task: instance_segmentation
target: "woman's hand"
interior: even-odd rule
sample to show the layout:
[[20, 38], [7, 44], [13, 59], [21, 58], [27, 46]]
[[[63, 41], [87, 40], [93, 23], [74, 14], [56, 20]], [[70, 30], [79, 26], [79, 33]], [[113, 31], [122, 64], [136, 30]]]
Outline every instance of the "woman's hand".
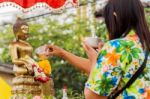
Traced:
[[97, 51], [99, 52], [102, 48], [104, 44], [104, 42], [100, 41], [102, 42], [99, 42]]
[[46, 50], [48, 56], [55, 55], [55, 56], [59, 56], [66, 60], [71, 64], [82, 71], [86, 72], [89, 76], [90, 70], [91, 72], [91, 67], [92, 65], [90, 60], [82, 57], [77, 56], [63, 49], [58, 47], [58, 46], [51, 45], [47, 45]]
[[98, 56], [98, 52], [93, 48], [85, 42], [83, 42], [83, 47], [86, 52], [87, 55], [92, 64], [95, 64]]
[[46, 48], [47, 56], [49, 56], [53, 55], [62, 57], [63, 56], [63, 52], [64, 50], [63, 49], [58, 47], [59, 46], [51, 45], [47, 45]]

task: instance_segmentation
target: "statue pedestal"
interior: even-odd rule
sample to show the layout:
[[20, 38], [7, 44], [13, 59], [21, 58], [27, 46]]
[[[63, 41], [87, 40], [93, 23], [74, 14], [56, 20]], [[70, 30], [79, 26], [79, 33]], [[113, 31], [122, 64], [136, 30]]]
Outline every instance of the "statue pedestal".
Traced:
[[28, 99], [32, 98], [31, 99], [35, 96], [40, 96], [41, 94], [41, 88], [40, 83], [34, 80], [33, 76], [27, 75], [22, 75], [18, 76], [14, 78], [13, 79], [12, 84], [13, 82], [12, 93], [13, 95], [11, 99]]
[[54, 92], [55, 94], [54, 89], [54, 84], [52, 79], [51, 78], [48, 82], [44, 83], [41, 84], [42, 94], [44, 96], [54, 96]]

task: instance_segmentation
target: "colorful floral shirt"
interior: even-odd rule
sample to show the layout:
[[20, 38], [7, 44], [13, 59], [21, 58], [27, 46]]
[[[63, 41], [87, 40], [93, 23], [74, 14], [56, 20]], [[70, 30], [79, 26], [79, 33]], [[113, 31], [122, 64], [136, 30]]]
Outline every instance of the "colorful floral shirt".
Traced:
[[[141, 65], [142, 64], [145, 57], [145, 54], [143, 50], [142, 45], [137, 35], [131, 31], [126, 37], [118, 39], [112, 40], [106, 43], [103, 47], [99, 54], [96, 65], [93, 68], [91, 72], [88, 80], [85, 85], [85, 87], [89, 89], [95, 93], [102, 96], [109, 96], [109, 94], [115, 90], [117, 86], [120, 88], [124, 87], [125, 85]], [[117, 98], [118, 99], [150, 99], [150, 58], [149, 56], [146, 67], [144, 70], [144, 71], [130, 87], [123, 91]]]

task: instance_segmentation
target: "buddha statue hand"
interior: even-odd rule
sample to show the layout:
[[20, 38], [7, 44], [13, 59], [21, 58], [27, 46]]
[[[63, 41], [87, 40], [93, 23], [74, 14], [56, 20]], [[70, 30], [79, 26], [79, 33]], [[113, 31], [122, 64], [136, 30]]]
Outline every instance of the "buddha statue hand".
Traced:
[[34, 72], [32, 67], [29, 63], [27, 66], [26, 64], [26, 67], [28, 71], [29, 74], [34, 75]]
[[35, 80], [40, 82], [45, 83], [51, 79], [45, 75], [43, 71], [43, 69], [42, 69], [36, 65], [34, 64], [33, 63], [32, 67], [34, 71], [34, 73], [35, 79], [34, 77]]

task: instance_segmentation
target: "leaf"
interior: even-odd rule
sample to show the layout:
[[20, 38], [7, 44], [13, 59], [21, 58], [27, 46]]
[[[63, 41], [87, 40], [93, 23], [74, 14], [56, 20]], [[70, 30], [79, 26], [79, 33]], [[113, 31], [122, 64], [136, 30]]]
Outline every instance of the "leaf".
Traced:
[[127, 55], [128, 55], [126, 51], [125, 50], [121, 56], [120, 61], [122, 62], [126, 59]]
[[135, 45], [134, 44], [133, 41], [129, 41], [128, 43], [127, 41], [127, 46], [131, 47]]
[[119, 53], [124, 50], [124, 48], [121, 44], [120, 46], [116, 48], [116, 52]]
[[138, 53], [135, 53], [131, 52], [133, 57], [138, 59], [139, 57]]
[[141, 53], [141, 50], [138, 48], [133, 48], [132, 51], [132, 53]]
[[100, 87], [97, 87], [93, 90], [98, 91], [100, 90]]
[[123, 40], [121, 40], [119, 41], [122, 46], [126, 46], [127, 44], [127, 42]]
[[100, 53], [105, 56], [107, 53], [107, 52], [108, 51], [104, 50]]
[[101, 80], [99, 80], [95, 82], [98, 84], [101, 84]]
[[132, 61], [132, 57], [130, 53], [128, 56], [128, 59], [129, 65]]

